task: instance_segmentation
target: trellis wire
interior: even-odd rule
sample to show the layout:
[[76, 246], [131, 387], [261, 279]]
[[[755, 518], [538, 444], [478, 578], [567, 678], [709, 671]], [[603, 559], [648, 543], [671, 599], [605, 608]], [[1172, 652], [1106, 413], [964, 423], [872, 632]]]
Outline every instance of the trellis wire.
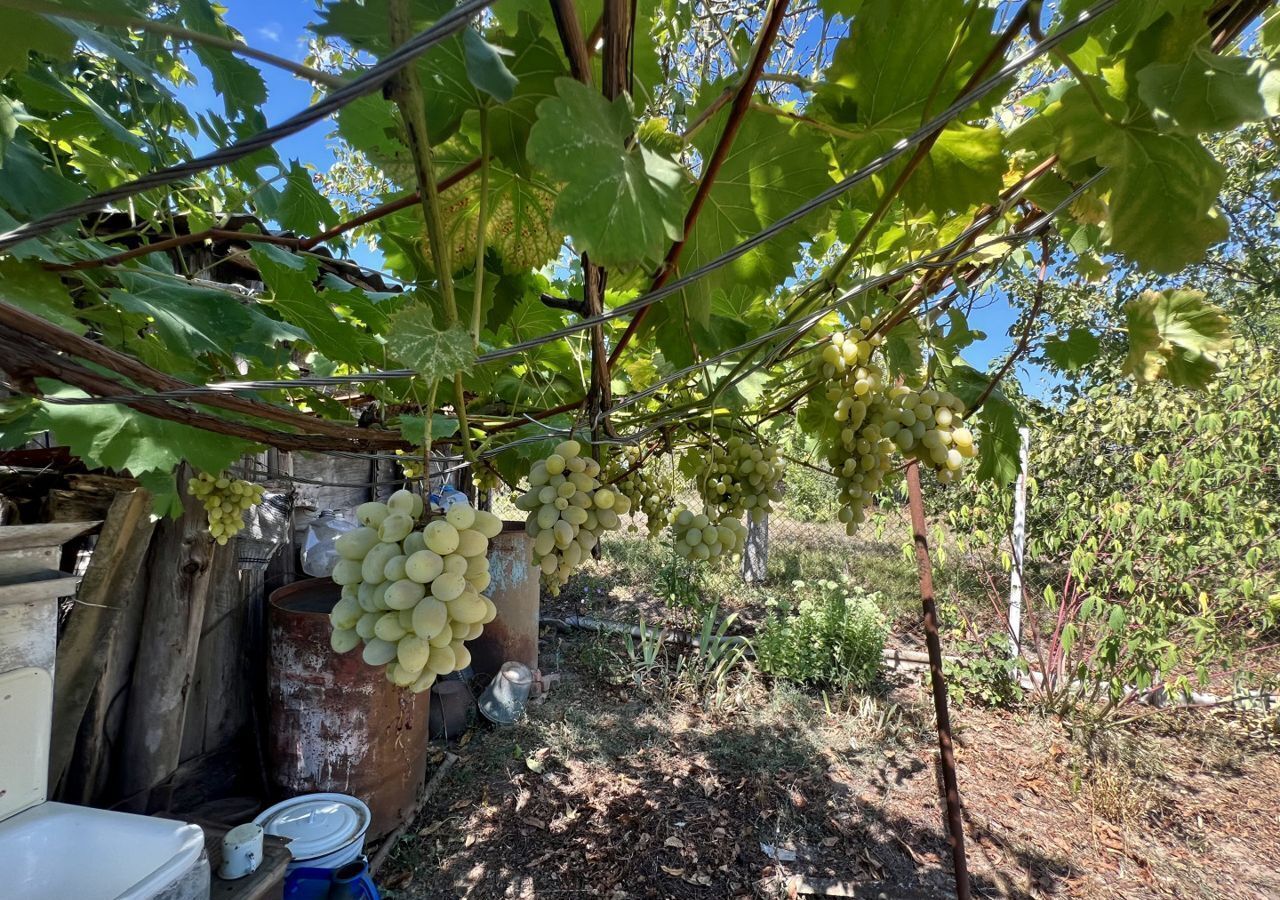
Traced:
[[[990, 247], [1003, 244], [1018, 246], [1037, 236], [1040, 230], [1109, 171], [1104, 168], [1079, 185], [1054, 208], [1040, 215], [1034, 225], [1016, 234], [996, 236], [985, 242], [979, 242], [955, 256], [947, 256], [951, 251], [995, 221], [1006, 207], [1021, 195], [1013, 195], [1000, 207], [979, 218], [950, 242], [896, 268], [849, 288], [833, 303], [810, 313], [795, 322], [780, 326], [709, 358], [686, 367], [615, 403], [609, 412], [625, 408], [653, 395], [667, 385], [724, 361], [736, 354], [781, 336], [805, 331], [830, 313], [835, 312], [857, 297], [917, 269], [936, 268], [969, 258]], [[180, 398], [211, 391], [199, 388], [187, 390], [107, 397], [65, 398], [46, 398], [46, 402], [68, 405], [87, 405], [147, 399]], [[617, 440], [601, 438], [600, 443], [633, 443], [660, 427], [674, 423], [677, 419], [673, 417], [668, 420], [661, 420], [641, 434]], [[519, 439], [481, 453], [482, 457], [491, 456], [517, 445], [547, 439], [545, 435]], [[573, 429], [558, 429], [538, 423], [548, 435], [572, 433]], [[285, 386], [298, 386], [301, 380], [281, 382]], [[736, 380], [749, 376], [753, 370], [749, 369]], [[383, 454], [384, 458], [395, 458], [393, 454]], [[258, 387], [259, 382], [246, 383]]]
[[377, 90], [418, 56], [451, 36], [466, 25], [470, 18], [492, 4], [495, 0], [468, 0], [441, 17], [436, 23], [403, 43], [366, 72], [283, 122], [265, 129], [243, 140], [183, 163], [153, 171], [134, 180], [99, 193], [0, 234], [0, 251], [7, 250], [19, 243], [45, 234], [62, 224], [78, 220], [89, 214], [103, 210], [111, 203], [129, 198], [150, 189], [164, 187], [221, 165], [226, 165], [248, 156], [304, 129], [338, 111], [348, 103]]

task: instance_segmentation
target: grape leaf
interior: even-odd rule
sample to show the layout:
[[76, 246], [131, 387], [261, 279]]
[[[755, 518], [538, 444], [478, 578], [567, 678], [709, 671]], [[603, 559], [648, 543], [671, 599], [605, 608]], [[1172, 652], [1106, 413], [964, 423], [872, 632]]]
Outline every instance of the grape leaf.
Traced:
[[506, 102], [488, 111], [488, 125], [493, 156], [520, 173], [527, 169], [526, 147], [530, 131], [536, 119], [538, 103], [556, 94], [555, 81], [568, 73], [560, 51], [542, 32], [538, 19], [523, 11], [518, 18], [518, 30], [508, 43], [514, 53], [506, 61], [507, 67], [517, 80], [513, 96]]
[[386, 337], [388, 350], [394, 357], [415, 370], [429, 381], [451, 378], [457, 373], [469, 370], [474, 363], [476, 356], [470, 335], [465, 328], [456, 325], [443, 330], [437, 328], [432, 310], [426, 303], [416, 303], [403, 307], [390, 317], [388, 333]]
[[626, 267], [661, 256], [667, 242], [680, 238], [684, 211], [685, 170], [674, 161], [637, 143], [627, 146], [635, 125], [630, 99], [624, 95], [611, 103], [587, 85], [565, 78], [557, 80], [557, 96], [541, 101], [528, 143], [529, 158], [557, 181], [566, 182], [553, 211], [552, 224], [573, 236], [576, 248], [590, 255], [593, 262], [608, 267]]
[[4, 155], [9, 143], [14, 139], [22, 110], [22, 105], [0, 94], [0, 168], [3, 168]]
[[300, 234], [310, 234], [337, 224], [340, 218], [328, 200], [316, 188], [311, 172], [298, 161], [293, 160], [286, 175], [284, 189], [278, 191], [268, 186], [258, 193], [258, 205], [264, 216], [275, 221], [285, 230]]
[[979, 466], [976, 474], [979, 480], [993, 480], [1002, 485], [1008, 485], [1017, 479], [1020, 465], [1021, 436], [1019, 430], [1021, 420], [1017, 410], [997, 387], [988, 397], [978, 415]]
[[995, 126], [982, 128], [957, 123], [943, 130], [927, 156], [905, 186], [902, 195], [906, 203], [913, 208], [943, 213], [964, 211], [977, 204], [995, 200], [1003, 185], [1003, 177], [1008, 164], [1003, 152], [1003, 135]]
[[[762, 110], [748, 110], [685, 246], [681, 259], [681, 272], [691, 272], [778, 220], [831, 184], [824, 141], [812, 130], [790, 124]], [[647, 322], [667, 360], [693, 359], [685, 312], [693, 323], [708, 324], [715, 295], [729, 295], [744, 288], [760, 296], [768, 295], [794, 273], [803, 242], [811, 239], [828, 212], [819, 210], [757, 247], [693, 283], [678, 296], [669, 297], [652, 307]], [[724, 110], [712, 117], [695, 138], [694, 147], [704, 159], [712, 152], [729, 114]]]
[[890, 375], [901, 376], [909, 385], [916, 385], [920, 383], [924, 365], [919, 325], [915, 317], [908, 317], [885, 334], [884, 351]]
[[[0, 444], [6, 447], [18, 446], [43, 431], [50, 431], [57, 444], [65, 446], [89, 468], [109, 468], [142, 478], [149, 475], [169, 476], [184, 459], [200, 469], [217, 473], [257, 447], [251, 443], [178, 423], [149, 416], [124, 406], [109, 403], [73, 405], [36, 401], [25, 414], [6, 424]], [[39, 384], [44, 395], [52, 399], [86, 398], [84, 392], [41, 378]], [[148, 487], [164, 484], [152, 478]]]
[[28, 54], [33, 51], [57, 59], [69, 59], [75, 42], [73, 36], [61, 27], [40, 15], [7, 8], [4, 14], [6, 37], [0, 41], [0, 78], [12, 71], [24, 72], [28, 65]]
[[[192, 42], [192, 49], [201, 63], [209, 70], [215, 91], [222, 96], [227, 117], [233, 119], [240, 117], [245, 110], [260, 108], [266, 102], [268, 94], [265, 81], [256, 67], [227, 50], [200, 42]], [[179, 11], [185, 26], [191, 30], [233, 40], [239, 39], [240, 35], [222, 21], [207, 0], [180, 0]]]
[[1069, 373], [1078, 371], [1095, 359], [1101, 346], [1098, 340], [1087, 328], [1071, 328], [1065, 338], [1053, 337], [1046, 339], [1044, 343], [1044, 354], [1058, 369]]
[[939, 112], [958, 92], [995, 40], [992, 30], [993, 14], [989, 8], [974, 9], [964, 0], [864, 0], [847, 36], [838, 43], [824, 81], [815, 98], [818, 107], [845, 125], [858, 125], [865, 129], [904, 132], [916, 129], [930, 114]]
[[3, 171], [5, 176], [0, 177], [0, 205], [20, 219], [30, 219], [81, 199], [88, 193], [82, 185], [74, 183], [55, 171], [43, 156], [31, 147], [21, 135], [5, 146]]
[[301, 257], [272, 245], [256, 245], [249, 253], [273, 296], [270, 304], [285, 320], [303, 329], [310, 344], [331, 360], [358, 366], [380, 355], [381, 346], [373, 336], [340, 318], [329, 301], [332, 293], [340, 304], [347, 299], [347, 291], [335, 292], [331, 291], [317, 292], [315, 288], [318, 266], [314, 259]]
[[1280, 73], [1264, 60], [1224, 56], [1198, 46], [1182, 63], [1152, 63], [1137, 73], [1138, 95], [1152, 111], [1154, 120], [1160, 129], [1186, 135], [1228, 130], [1250, 121], [1256, 121], [1280, 113]]
[[1173, 272], [1202, 258], [1208, 247], [1226, 238], [1228, 225], [1213, 206], [1224, 176], [1221, 167], [1196, 139], [1177, 135], [1165, 135], [1135, 128], [1125, 128], [1122, 141], [1099, 156], [1099, 161], [1113, 168], [1107, 180], [1112, 187], [1110, 202], [1111, 246], [1145, 268], [1158, 272]]
[[463, 42], [465, 69], [470, 83], [477, 89], [501, 103], [509, 101], [513, 96], [518, 80], [504, 63], [503, 55], [511, 56], [511, 51], [501, 49], [486, 41], [475, 29], [467, 28], [463, 34]]
[[116, 274], [123, 288], [109, 291], [108, 297], [116, 307], [148, 317], [171, 351], [191, 357], [207, 354], [224, 359], [236, 352], [259, 359], [263, 351], [281, 342], [307, 339], [306, 333], [291, 325], [270, 318], [226, 291], [184, 283], [180, 280], [121, 270]]
[[[426, 417], [421, 415], [401, 414], [399, 418], [399, 427], [402, 437], [410, 443], [420, 446], [425, 444], [425, 431]], [[456, 417], [432, 414], [432, 440], [443, 439], [458, 433], [458, 421]]]
[[76, 334], [84, 334], [85, 325], [76, 318], [76, 311], [68, 289], [57, 274], [45, 270], [35, 263], [22, 261], [12, 258], [0, 258], [0, 300], [23, 309]]
[[1129, 352], [1123, 370], [1143, 382], [1164, 378], [1174, 384], [1203, 388], [1220, 367], [1213, 353], [1230, 345], [1230, 321], [1219, 309], [1206, 302], [1202, 292], [1182, 289], [1169, 289], [1162, 291], [1147, 291], [1125, 305], [1129, 342]]
[[[556, 201], [556, 192], [538, 178], [523, 178], [492, 164], [489, 173], [488, 214], [486, 224], [486, 247], [500, 258], [502, 271], [513, 274], [540, 268], [558, 255], [565, 235], [552, 225], [552, 209]], [[480, 195], [480, 174], [467, 177], [440, 194], [440, 202], [445, 234], [451, 246], [450, 257], [456, 272], [475, 267]], [[424, 258], [430, 261], [430, 252], [423, 247]]]

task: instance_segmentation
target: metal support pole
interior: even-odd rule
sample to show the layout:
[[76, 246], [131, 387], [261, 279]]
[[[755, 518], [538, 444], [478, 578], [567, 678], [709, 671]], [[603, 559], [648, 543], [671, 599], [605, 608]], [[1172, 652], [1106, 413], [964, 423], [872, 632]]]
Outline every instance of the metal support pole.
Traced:
[[964, 842], [963, 819], [957, 781], [951, 728], [949, 719], [946, 682], [943, 670], [936, 608], [918, 461], [912, 459], [906, 469], [910, 513], [923, 609], [923, 618], [938, 734], [948, 827], [948, 842], [951, 848], [958, 900], [971, 900]]
[[758, 584], [766, 581], [767, 573], [769, 531], [769, 518], [767, 513], [759, 523], [749, 516], [747, 537], [742, 559], [742, 577], [747, 584]]
[[[1020, 467], [1015, 489], [1012, 535], [1012, 564], [1010, 578], [1010, 590], [1008, 606], [1008, 627], [1010, 638], [1010, 659], [1018, 659], [1020, 652], [1021, 622], [1026, 515], [1026, 489], [1028, 473], [1028, 458], [1029, 428], [1019, 428], [1020, 446]], [[1018, 677], [1015, 670], [1013, 677]]]

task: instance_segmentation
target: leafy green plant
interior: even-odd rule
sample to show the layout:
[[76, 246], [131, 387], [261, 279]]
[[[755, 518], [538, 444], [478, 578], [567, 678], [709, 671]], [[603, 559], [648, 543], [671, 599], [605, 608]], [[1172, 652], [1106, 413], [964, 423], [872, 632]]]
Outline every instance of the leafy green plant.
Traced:
[[1024, 692], [1018, 679], [1025, 664], [1009, 656], [1007, 636], [994, 633], [981, 642], [964, 641], [952, 642], [950, 648], [955, 657], [944, 658], [943, 667], [950, 696], [959, 704], [971, 702], [990, 707], [1012, 707], [1022, 700]]
[[794, 582], [785, 594], [776, 594], [768, 600], [768, 613], [753, 641], [758, 663], [763, 672], [794, 682], [850, 688], [865, 688], [871, 685], [879, 672], [887, 629], [879, 604], [879, 595], [865, 592], [846, 576], [837, 581]]

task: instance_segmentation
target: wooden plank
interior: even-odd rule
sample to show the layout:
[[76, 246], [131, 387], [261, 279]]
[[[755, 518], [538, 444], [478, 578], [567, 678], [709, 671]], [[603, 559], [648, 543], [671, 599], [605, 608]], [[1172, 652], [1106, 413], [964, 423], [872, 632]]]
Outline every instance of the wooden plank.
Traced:
[[[174, 772], [180, 761], [183, 726], [210, 586], [215, 543], [208, 533], [205, 510], [198, 500], [182, 492], [184, 512], [178, 520], [165, 520], [159, 524], [149, 565], [146, 606], [132, 678], [126, 718], [121, 737], [123, 765], [118, 779], [123, 808], [130, 811], [147, 811], [151, 790]], [[184, 484], [190, 471], [184, 467], [177, 479]]]
[[80, 725], [117, 642], [114, 638], [124, 604], [132, 600], [134, 583], [139, 579], [155, 527], [151, 519], [152, 496], [140, 487], [117, 494], [107, 514], [93, 555], [81, 583], [76, 606], [70, 616], [58, 646], [50, 769], [50, 785], [56, 787], [62, 780], [73, 756]]
[[250, 719], [251, 688], [246, 664], [248, 612], [237, 569], [237, 554], [233, 542], [215, 549], [208, 600], [183, 730], [181, 757], [183, 762], [224, 749], [241, 738]]

